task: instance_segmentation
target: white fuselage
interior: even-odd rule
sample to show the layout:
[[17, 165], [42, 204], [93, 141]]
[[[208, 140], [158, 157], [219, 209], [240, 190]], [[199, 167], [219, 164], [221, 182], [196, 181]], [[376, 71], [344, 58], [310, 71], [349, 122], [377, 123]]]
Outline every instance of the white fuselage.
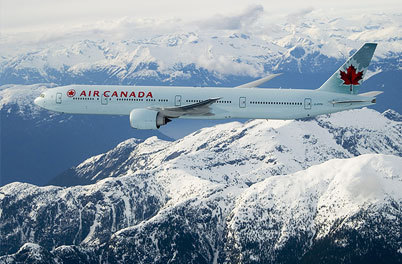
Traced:
[[164, 108], [186, 106], [212, 98], [221, 98], [210, 106], [212, 115], [188, 116], [184, 115], [179, 118], [207, 119], [244, 118], [277, 119], [297, 119], [362, 107], [374, 104], [373, 98], [364, 96], [344, 94], [314, 90], [250, 88], [206, 88], [184, 87], [161, 87], [139, 86], [99, 85], [68, 85], [47, 90], [35, 100], [36, 104], [49, 110], [60, 112], [76, 114], [93, 114], [128, 115], [134, 109]]

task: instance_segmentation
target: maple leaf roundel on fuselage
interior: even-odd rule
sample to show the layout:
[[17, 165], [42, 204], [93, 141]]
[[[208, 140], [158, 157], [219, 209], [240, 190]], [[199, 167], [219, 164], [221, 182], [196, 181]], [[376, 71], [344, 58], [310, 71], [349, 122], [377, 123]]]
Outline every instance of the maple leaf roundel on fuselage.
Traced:
[[362, 79], [363, 75], [363, 71], [357, 72], [356, 73], [356, 68], [352, 65], [350, 65], [347, 69], [347, 71], [346, 72], [342, 71], [340, 71], [341, 79], [345, 82], [342, 84], [347, 85], [359, 85], [359, 81]]
[[76, 93], [77, 92], [73, 89], [71, 89], [67, 91], [67, 96], [70, 97], [74, 97]]

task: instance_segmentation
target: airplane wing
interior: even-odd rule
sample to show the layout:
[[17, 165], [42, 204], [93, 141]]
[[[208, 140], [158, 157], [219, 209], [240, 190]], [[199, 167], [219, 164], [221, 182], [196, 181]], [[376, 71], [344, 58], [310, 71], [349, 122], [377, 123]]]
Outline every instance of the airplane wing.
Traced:
[[159, 112], [164, 116], [172, 118], [176, 118], [184, 115], [189, 116], [210, 116], [212, 115], [210, 105], [211, 105], [222, 98], [218, 97], [220, 98], [212, 98], [199, 102], [192, 104], [176, 107], [157, 108], [153, 107], [148, 109], [150, 109], [155, 110]]
[[262, 78], [245, 84], [235, 87], [233, 88], [253, 88], [257, 87], [262, 84], [282, 74], [283, 73], [279, 73], [277, 74], [272, 74]]

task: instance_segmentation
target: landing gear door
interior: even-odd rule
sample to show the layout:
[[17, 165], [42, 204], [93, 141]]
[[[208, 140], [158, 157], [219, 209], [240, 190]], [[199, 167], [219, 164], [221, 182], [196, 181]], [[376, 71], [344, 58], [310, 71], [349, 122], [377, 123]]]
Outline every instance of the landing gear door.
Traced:
[[240, 97], [239, 100], [239, 107], [242, 108], [246, 108], [246, 97]]
[[56, 102], [57, 104], [61, 104], [62, 102], [62, 93], [57, 93], [56, 96]]

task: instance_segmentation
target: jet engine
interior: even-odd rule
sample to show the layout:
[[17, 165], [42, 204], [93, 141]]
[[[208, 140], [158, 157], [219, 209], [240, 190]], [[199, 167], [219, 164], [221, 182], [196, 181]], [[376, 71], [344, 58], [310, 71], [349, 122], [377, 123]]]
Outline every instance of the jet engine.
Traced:
[[136, 129], [157, 129], [161, 126], [166, 124], [171, 121], [170, 119], [164, 116], [159, 112], [153, 110], [145, 109], [133, 109], [130, 113], [130, 126]]

